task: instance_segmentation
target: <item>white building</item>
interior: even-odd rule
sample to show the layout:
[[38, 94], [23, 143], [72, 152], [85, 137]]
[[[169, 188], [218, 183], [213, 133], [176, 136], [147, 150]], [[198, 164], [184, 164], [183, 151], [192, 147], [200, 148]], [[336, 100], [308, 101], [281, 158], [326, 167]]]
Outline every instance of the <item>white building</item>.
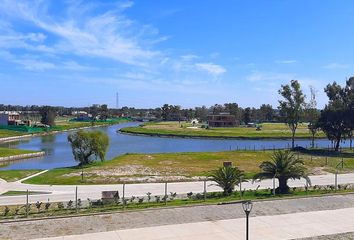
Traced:
[[6, 125], [4, 126], [11, 125], [17, 125], [21, 122], [20, 118], [20, 114], [17, 112], [5, 111], [1, 111], [0, 114], [0, 125]]

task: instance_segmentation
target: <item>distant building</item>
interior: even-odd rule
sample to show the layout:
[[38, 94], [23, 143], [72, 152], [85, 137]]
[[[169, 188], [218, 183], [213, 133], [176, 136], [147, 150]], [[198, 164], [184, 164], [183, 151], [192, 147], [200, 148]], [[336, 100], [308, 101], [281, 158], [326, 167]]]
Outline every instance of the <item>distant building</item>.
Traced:
[[4, 111], [0, 112], [0, 125], [6, 126], [11, 125], [19, 125], [21, 124], [20, 115], [18, 112], [8, 111]]
[[236, 119], [234, 115], [230, 115], [229, 113], [218, 113], [220, 114], [216, 114], [208, 115], [208, 126], [211, 127], [234, 127], [238, 125]]
[[199, 123], [198, 119], [195, 118], [191, 120], [191, 123], [192, 125], [199, 124]]

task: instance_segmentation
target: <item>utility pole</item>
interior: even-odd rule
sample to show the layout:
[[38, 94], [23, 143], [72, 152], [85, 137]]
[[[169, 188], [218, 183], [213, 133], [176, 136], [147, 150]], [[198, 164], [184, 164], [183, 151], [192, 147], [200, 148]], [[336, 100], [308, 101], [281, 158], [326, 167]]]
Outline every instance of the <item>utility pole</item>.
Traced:
[[119, 107], [119, 94], [120, 93], [116, 92], [116, 108], [118, 111]]

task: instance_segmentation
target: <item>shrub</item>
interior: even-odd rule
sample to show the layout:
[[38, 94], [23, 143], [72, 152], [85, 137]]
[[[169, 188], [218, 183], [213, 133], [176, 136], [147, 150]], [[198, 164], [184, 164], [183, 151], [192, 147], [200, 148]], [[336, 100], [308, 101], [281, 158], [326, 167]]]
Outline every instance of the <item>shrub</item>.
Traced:
[[171, 201], [175, 199], [174, 198], [178, 195], [177, 194], [176, 192], [170, 192], [170, 199]]
[[4, 216], [8, 216], [10, 212], [10, 208], [7, 206], [5, 206], [4, 211]]
[[50, 201], [49, 203], [48, 201], [45, 205], [45, 210], [48, 211], [51, 205]]
[[41, 209], [42, 202], [37, 201], [35, 204], [35, 205], [39, 214], [40, 211], [40, 207]]
[[242, 182], [240, 181], [245, 181], [247, 180], [241, 180], [244, 179], [244, 175], [243, 171], [242, 171], [236, 167], [221, 167], [216, 170], [212, 171], [209, 175], [210, 176], [212, 181], [216, 182], [217, 186], [221, 187], [223, 189], [224, 193], [225, 196], [231, 195], [232, 191], [234, 190], [235, 186], [240, 184]]
[[149, 192], [147, 193], [146, 193], [148, 201], [149, 203], [151, 199], [151, 194], [153, 193]]
[[71, 199], [67, 204], [67, 209], [71, 209], [73, 206], [73, 202]]
[[64, 208], [64, 204], [62, 202], [58, 202], [60, 203], [57, 203], [57, 206], [59, 210], [65, 209]]
[[18, 207], [16, 207], [15, 210], [15, 215], [19, 215], [20, 208]]

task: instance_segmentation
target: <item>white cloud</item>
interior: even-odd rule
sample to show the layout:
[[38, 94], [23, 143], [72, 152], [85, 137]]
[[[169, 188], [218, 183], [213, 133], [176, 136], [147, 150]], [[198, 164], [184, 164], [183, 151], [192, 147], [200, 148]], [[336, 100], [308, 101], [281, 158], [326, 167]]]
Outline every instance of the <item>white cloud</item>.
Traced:
[[330, 63], [324, 66], [323, 67], [323, 68], [330, 69], [346, 69], [350, 67], [351, 66], [347, 64], [335, 63]]
[[191, 61], [199, 58], [199, 56], [191, 54], [186, 54], [188, 55], [184, 55], [180, 57], [183, 61]]
[[223, 67], [219, 65], [212, 63], [196, 63], [195, 66], [201, 70], [204, 71], [208, 72], [209, 74], [216, 75], [220, 75], [226, 72], [226, 69]]
[[297, 60], [287, 59], [289, 60], [279, 60], [275, 61], [275, 63], [284, 64], [290, 64], [297, 63]]
[[[95, 15], [92, 13], [90, 8], [86, 8], [78, 4], [72, 4], [69, 9], [71, 14], [67, 13], [67, 18], [53, 18], [48, 12], [45, 5], [40, 1], [32, 6], [27, 2], [5, 1], [0, 9], [2, 13], [7, 14], [11, 18], [18, 18], [36, 26], [37, 28], [55, 35], [57, 38], [56, 43], [45, 46], [54, 50], [57, 54], [76, 54], [82, 56], [109, 58], [126, 64], [139, 65], [145, 65], [154, 58], [160, 57], [160, 52], [151, 50], [151, 44], [166, 39], [162, 36], [156, 37], [156, 30], [148, 26], [142, 26], [124, 16], [118, 9]], [[22, 46], [28, 48], [28, 42], [21, 38], [26, 37], [30, 40], [36, 42], [45, 40], [45, 35], [41, 33], [34, 33], [27, 36], [17, 36], [17, 40], [22, 40]], [[132, 2], [130, 1], [123, 4], [120, 8], [126, 8], [131, 6]], [[7, 41], [6, 36], [2, 36], [1, 42]], [[74, 14], [73, 8], [78, 10], [79, 14]], [[20, 46], [14, 44], [14, 48]], [[11, 41], [11, 35], [9, 36]]]
[[247, 80], [253, 82], [266, 81], [270, 82], [279, 81], [289, 81], [292, 79], [294, 79], [294, 74], [284, 73], [263, 72], [261, 72], [255, 71], [246, 77]]

